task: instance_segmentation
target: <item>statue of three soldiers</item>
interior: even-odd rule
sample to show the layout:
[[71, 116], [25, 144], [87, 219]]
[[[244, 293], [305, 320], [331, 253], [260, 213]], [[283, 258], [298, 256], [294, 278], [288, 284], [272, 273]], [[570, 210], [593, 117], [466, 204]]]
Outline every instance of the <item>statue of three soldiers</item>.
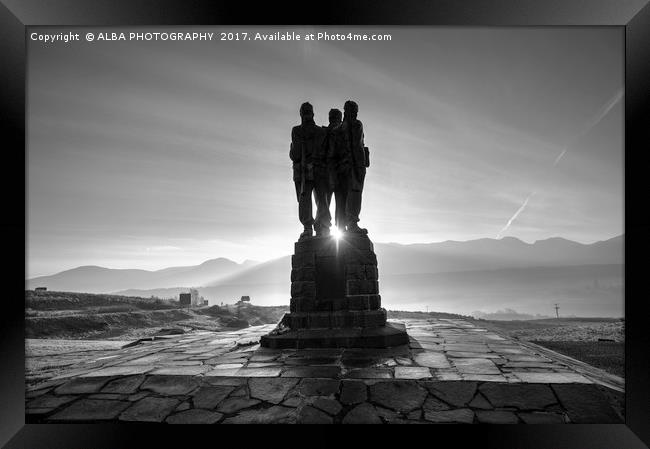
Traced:
[[[290, 158], [293, 162], [293, 173], [299, 210], [299, 218], [305, 229], [300, 235], [300, 239], [311, 237], [314, 229], [317, 236], [329, 236], [331, 224], [330, 203], [333, 193], [336, 201], [335, 224], [341, 232], [367, 234], [367, 230], [358, 226], [362, 192], [366, 170], [369, 165], [369, 155], [368, 148], [364, 146], [363, 125], [357, 118], [358, 106], [354, 101], [345, 101], [343, 118], [339, 109], [330, 109], [329, 114], [329, 126], [322, 126], [315, 125], [313, 107], [308, 101], [300, 106], [301, 125], [293, 127], [291, 135]], [[316, 218], [312, 214], [312, 191], [316, 205]]]

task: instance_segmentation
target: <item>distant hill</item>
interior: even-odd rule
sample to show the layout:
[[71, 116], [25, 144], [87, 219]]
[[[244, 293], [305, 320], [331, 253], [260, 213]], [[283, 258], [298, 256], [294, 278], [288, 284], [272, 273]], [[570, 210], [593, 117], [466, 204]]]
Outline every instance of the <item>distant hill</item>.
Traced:
[[596, 242], [592, 244], [583, 244], [561, 238], [553, 238], [537, 241], [531, 244], [512, 237], [506, 237], [498, 240], [487, 238], [463, 242], [455, 241], [447, 241], [438, 243], [405, 245], [389, 243], [374, 245], [380, 264], [380, 272], [390, 275], [396, 274], [433, 273], [464, 271], [493, 270], [507, 268], [552, 267], [576, 265], [619, 264], [624, 263], [624, 241], [622, 235], [608, 240]]
[[254, 266], [257, 262], [247, 261], [240, 264], [225, 258], [219, 258], [205, 261], [201, 265], [172, 267], [154, 271], [131, 269], [113, 269], [96, 266], [84, 266], [61, 272], [54, 275], [32, 278], [27, 281], [27, 288], [32, 289], [39, 286], [46, 286], [49, 290], [95, 293], [108, 293], [128, 289], [146, 289], [176, 287], [188, 287], [204, 285], [209, 282], [223, 278], [235, 272]]

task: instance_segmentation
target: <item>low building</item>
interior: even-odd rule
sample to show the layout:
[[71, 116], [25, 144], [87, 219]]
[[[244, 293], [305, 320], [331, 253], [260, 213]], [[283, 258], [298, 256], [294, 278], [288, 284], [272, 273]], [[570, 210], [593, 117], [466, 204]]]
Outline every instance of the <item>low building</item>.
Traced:
[[190, 288], [191, 304], [193, 306], [198, 306], [200, 305], [199, 298], [198, 290], [194, 288]]
[[191, 294], [189, 293], [180, 293], [179, 296], [179, 301], [181, 306], [191, 306]]
[[37, 287], [36, 286], [35, 291], [47, 291], [47, 287]]

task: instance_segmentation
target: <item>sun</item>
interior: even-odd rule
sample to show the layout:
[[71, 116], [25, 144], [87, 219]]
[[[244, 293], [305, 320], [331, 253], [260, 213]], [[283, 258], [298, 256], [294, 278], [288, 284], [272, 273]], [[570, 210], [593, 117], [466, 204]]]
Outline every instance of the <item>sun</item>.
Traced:
[[338, 241], [339, 240], [341, 239], [343, 235], [341, 231], [338, 227], [334, 226], [331, 229], [331, 234], [334, 239]]

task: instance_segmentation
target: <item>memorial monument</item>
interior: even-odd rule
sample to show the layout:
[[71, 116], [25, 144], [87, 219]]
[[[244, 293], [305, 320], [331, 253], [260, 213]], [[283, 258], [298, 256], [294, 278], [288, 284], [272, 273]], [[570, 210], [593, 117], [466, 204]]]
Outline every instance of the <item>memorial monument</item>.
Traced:
[[[340, 111], [331, 109], [329, 127], [315, 126], [313, 108], [308, 102], [300, 106], [301, 124], [292, 128], [290, 149], [300, 220], [304, 228], [295, 246], [292, 258], [290, 310], [273, 331], [260, 339], [261, 346], [272, 348], [338, 348], [342, 347], [381, 348], [396, 346], [408, 343], [408, 336], [403, 325], [387, 322], [386, 310], [381, 307], [381, 298], [379, 292], [377, 259], [367, 230], [358, 226], [364, 181], [369, 161], [369, 150], [365, 147], [362, 122], [357, 119], [358, 105], [352, 101], [346, 101], [344, 108], [343, 122], [340, 121]], [[332, 193], [335, 193], [336, 207], [335, 222], [340, 233], [330, 234], [331, 216], [329, 209]], [[312, 215], [312, 191], [316, 205], [316, 219]], [[312, 227], [317, 231], [314, 237]]]

